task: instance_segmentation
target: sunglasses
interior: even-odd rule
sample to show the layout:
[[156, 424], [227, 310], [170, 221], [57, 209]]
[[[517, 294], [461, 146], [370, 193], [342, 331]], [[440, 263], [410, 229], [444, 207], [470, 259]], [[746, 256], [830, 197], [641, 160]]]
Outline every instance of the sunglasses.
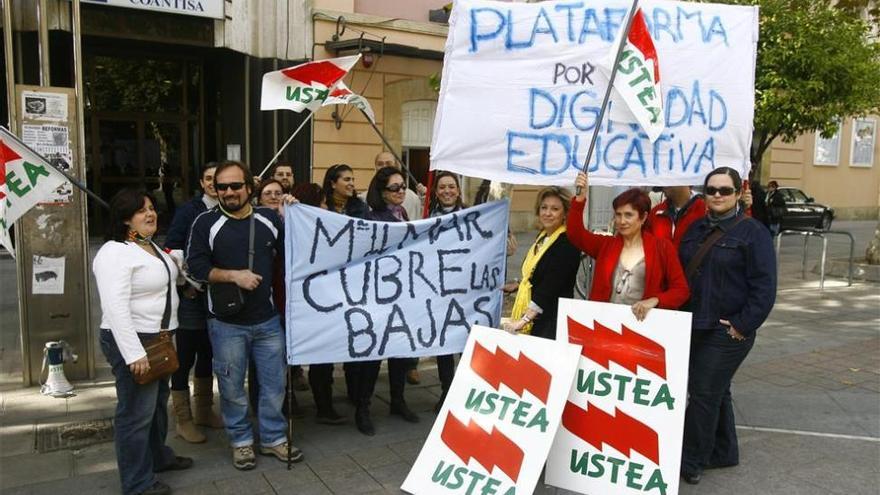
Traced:
[[231, 183], [215, 183], [214, 187], [218, 191], [226, 191], [227, 189], [231, 189], [234, 191], [239, 191], [245, 186], [245, 182], [233, 182]]
[[737, 190], [733, 187], [726, 186], [717, 188], [713, 186], [708, 186], [704, 189], [707, 196], [714, 196], [720, 193], [721, 196], [728, 196], [734, 194]]
[[405, 189], [405, 185], [403, 184], [393, 184], [386, 187], [385, 186], [385, 190], [394, 193], [400, 192], [400, 191]]

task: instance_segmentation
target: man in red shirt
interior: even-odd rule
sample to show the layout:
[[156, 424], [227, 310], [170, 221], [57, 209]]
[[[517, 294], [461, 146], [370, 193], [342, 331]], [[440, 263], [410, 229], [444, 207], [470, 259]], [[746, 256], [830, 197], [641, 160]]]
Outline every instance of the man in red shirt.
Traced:
[[665, 199], [651, 210], [649, 216], [649, 229], [654, 236], [670, 240], [677, 249], [683, 236], [691, 224], [706, 215], [706, 207], [702, 195], [694, 193], [690, 186], [669, 186], [663, 188]]

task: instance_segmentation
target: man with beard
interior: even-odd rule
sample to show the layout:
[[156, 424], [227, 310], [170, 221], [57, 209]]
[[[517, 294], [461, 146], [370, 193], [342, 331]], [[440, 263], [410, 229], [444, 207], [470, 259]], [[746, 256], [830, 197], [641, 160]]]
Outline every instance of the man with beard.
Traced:
[[[283, 461], [288, 461], [288, 442], [286, 436], [286, 423], [282, 408], [285, 392], [284, 336], [272, 297], [273, 260], [283, 252], [283, 229], [279, 215], [272, 208], [252, 207], [253, 176], [243, 163], [228, 160], [216, 168], [213, 182], [219, 198], [219, 207], [199, 215], [193, 224], [187, 247], [187, 260], [189, 271], [193, 278], [211, 285], [208, 296], [208, 309], [211, 314], [208, 324], [214, 359], [213, 367], [219, 383], [223, 421], [233, 450], [233, 464], [237, 469], [247, 470], [255, 468], [254, 433], [248, 418], [248, 399], [244, 389], [245, 375], [249, 359], [253, 360], [260, 383], [258, 420], [261, 454], [274, 456]], [[290, 446], [290, 460], [297, 463], [303, 459], [302, 451]]]
[[293, 165], [289, 163], [277, 163], [273, 169], [272, 178], [280, 183], [284, 192], [289, 193], [294, 185]]

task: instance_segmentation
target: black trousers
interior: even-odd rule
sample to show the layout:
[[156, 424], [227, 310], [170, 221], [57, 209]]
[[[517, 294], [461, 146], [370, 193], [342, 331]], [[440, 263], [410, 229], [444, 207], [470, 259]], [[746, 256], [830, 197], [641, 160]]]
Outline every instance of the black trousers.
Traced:
[[175, 333], [179, 367], [171, 376], [171, 390], [179, 391], [188, 390], [190, 372], [195, 364], [195, 371], [194, 376], [198, 378], [206, 378], [213, 377], [212, 366], [212, 350], [207, 328], [203, 329], [180, 329]]
[[740, 462], [730, 387], [733, 376], [754, 345], [754, 335], [743, 341], [738, 341], [729, 336], [724, 329], [692, 330], [688, 390], [688, 403], [685, 413], [684, 434], [681, 471], [685, 473], [696, 474], [708, 466], [721, 466], [734, 465]]
[[449, 390], [455, 373], [455, 362], [454, 357], [451, 353], [450, 355], [437, 355], [436, 360], [439, 380], [441, 385], [441, 389], [444, 397]]
[[[358, 406], [369, 406], [375, 390], [375, 386], [379, 373], [381, 361], [366, 361], [345, 363], [344, 368], [350, 398]], [[390, 398], [392, 403], [404, 401], [404, 393], [406, 372], [411, 368], [411, 358], [388, 358], [388, 363]]]

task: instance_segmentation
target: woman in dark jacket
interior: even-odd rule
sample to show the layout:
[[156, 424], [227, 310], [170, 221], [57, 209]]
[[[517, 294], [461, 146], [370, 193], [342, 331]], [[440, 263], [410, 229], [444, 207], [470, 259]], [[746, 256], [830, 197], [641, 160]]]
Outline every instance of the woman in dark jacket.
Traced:
[[[686, 483], [698, 484], [704, 469], [738, 465], [738, 449], [730, 390], [732, 377], [754, 344], [757, 329], [762, 325], [773, 307], [776, 291], [776, 262], [770, 234], [759, 222], [744, 215], [737, 202], [742, 195], [742, 182], [738, 172], [728, 167], [720, 167], [707, 174], [704, 190], [708, 212], [707, 216], [693, 224], [682, 239], [679, 255], [690, 285], [692, 296], [686, 308], [693, 313], [688, 391], [689, 398], [685, 420], [681, 471]], [[696, 256], [703, 246], [710, 246], [702, 257]]]
[[670, 241], [653, 236], [644, 226], [650, 210], [650, 198], [640, 189], [628, 189], [613, 200], [615, 236], [596, 235], [584, 227], [583, 215], [588, 187], [587, 174], [579, 173], [576, 183], [583, 193], [574, 201], [567, 220], [569, 236], [574, 245], [596, 260], [596, 265], [589, 300], [629, 305], [637, 320], [644, 320], [651, 308], [678, 309], [689, 297], [688, 287], [674, 247]]
[[505, 286], [505, 292], [517, 291], [517, 295], [511, 315], [511, 320], [503, 325], [505, 329], [512, 332], [525, 333], [544, 338], [555, 339], [558, 298], [572, 298], [580, 254], [577, 249], [570, 243], [566, 233], [565, 221], [570, 205], [570, 193], [558, 187], [548, 187], [539, 191], [535, 206], [535, 212], [540, 231], [535, 241], [528, 251], [522, 266], [522, 279], [514, 286]]
[[[374, 221], [393, 222], [408, 221], [407, 213], [402, 205], [406, 191], [406, 183], [400, 171], [393, 167], [384, 167], [377, 171], [370, 184], [367, 193], [367, 202], [371, 209], [365, 218]], [[356, 408], [355, 419], [358, 430], [367, 435], [374, 435], [375, 431], [370, 417], [369, 408], [379, 371], [381, 361], [363, 361], [358, 363], [357, 384], [353, 391]], [[391, 414], [400, 416], [406, 421], [415, 423], [419, 421], [418, 416], [409, 409], [404, 399], [405, 376], [409, 365], [409, 358], [388, 358], [388, 367], [391, 403], [390, 408]]]

